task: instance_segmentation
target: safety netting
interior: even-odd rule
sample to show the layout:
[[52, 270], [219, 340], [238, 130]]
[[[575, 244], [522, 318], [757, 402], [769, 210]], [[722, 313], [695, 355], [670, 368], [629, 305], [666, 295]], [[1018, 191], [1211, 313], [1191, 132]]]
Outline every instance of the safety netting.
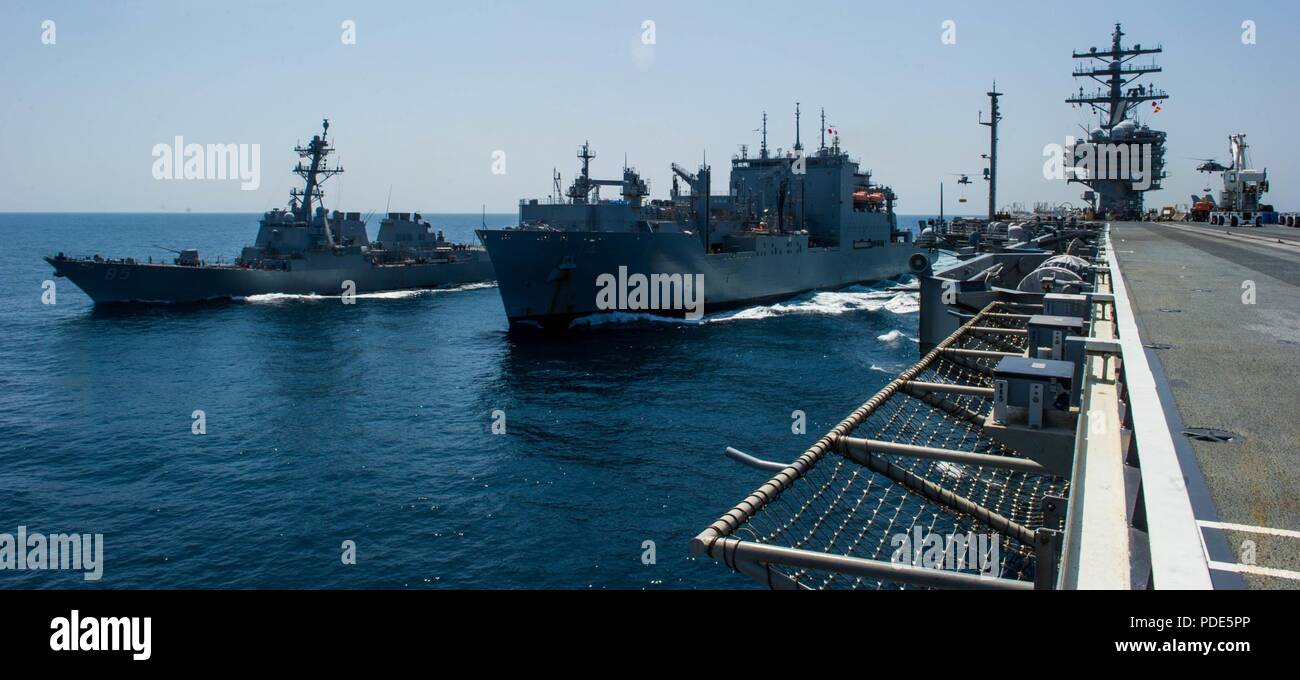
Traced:
[[[1033, 532], [1044, 525], [1043, 499], [1068, 495], [1068, 480], [1050, 474], [875, 451], [865, 454], [849, 450], [846, 437], [1002, 457], [1023, 457], [983, 432], [983, 423], [993, 406], [990, 390], [952, 391], [913, 389], [920, 382], [991, 389], [993, 365], [1008, 353], [1024, 353], [1026, 340], [1023, 330], [1028, 315], [1002, 303], [993, 303], [869, 400], [798, 458], [796, 463], [767, 482], [697, 537], [705, 552], [736, 568], [727, 550], [713, 550], [720, 540], [727, 539], [882, 562], [938, 567], [947, 571], [1033, 582], [1036, 562]], [[766, 558], [746, 573], [775, 587], [881, 589], [920, 587], [908, 581], [874, 578], [816, 566], [798, 566], [778, 558]]]

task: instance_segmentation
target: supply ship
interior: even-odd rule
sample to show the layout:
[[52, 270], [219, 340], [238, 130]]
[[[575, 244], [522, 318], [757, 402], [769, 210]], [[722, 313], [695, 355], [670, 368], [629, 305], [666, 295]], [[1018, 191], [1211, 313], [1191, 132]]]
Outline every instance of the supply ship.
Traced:
[[[821, 144], [815, 152], [805, 155], [798, 131], [799, 110], [796, 106], [796, 140], [792, 151], [769, 153], [765, 113], [759, 156], [751, 158], [745, 149], [732, 160], [727, 194], [711, 194], [711, 167], [705, 162], [693, 174], [675, 163], [671, 199], [646, 201], [648, 187], [636, 170], [625, 166], [621, 180], [594, 179], [589, 172], [594, 154], [587, 143], [580, 148], [581, 172], [561, 198], [559, 176], [554, 177], [557, 199], [521, 201], [519, 227], [478, 231], [498, 275], [498, 286], [510, 324], [564, 330], [580, 317], [614, 311], [687, 318], [703, 313], [780, 300], [811, 290], [836, 289], [927, 271], [934, 256], [914, 244], [910, 231], [899, 229], [894, 212], [894, 190], [878, 183], [840, 148], [837, 134], [828, 147], [823, 113]], [[601, 186], [619, 186], [620, 199], [603, 200], [598, 193]], [[617, 282], [619, 295], [605, 294]]]
[[327, 156], [335, 151], [327, 138], [329, 122], [324, 120], [322, 132], [295, 150], [303, 160], [293, 170], [305, 182], [303, 189], [291, 189], [289, 207], [264, 213], [254, 245], [244, 247], [240, 256], [231, 264], [203, 262], [196, 249], [181, 249], [171, 262], [123, 258], [46, 256], [58, 276], [68, 278], [97, 303], [190, 303], [272, 293], [332, 295], [444, 287], [492, 280], [493, 274], [490, 258], [481, 247], [450, 243], [416, 213], [390, 213], [382, 220], [377, 241], [369, 242], [365, 221], [358, 212], [327, 211], [323, 206], [322, 182], [344, 170], [327, 165]]

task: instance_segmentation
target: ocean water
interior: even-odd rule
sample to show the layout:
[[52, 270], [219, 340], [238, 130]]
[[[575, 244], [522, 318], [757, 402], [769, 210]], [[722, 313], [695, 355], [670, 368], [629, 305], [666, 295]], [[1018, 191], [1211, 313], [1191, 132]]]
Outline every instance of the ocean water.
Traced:
[[[682, 323], [615, 315], [599, 318], [561, 339], [509, 333], [496, 287], [362, 295], [354, 306], [329, 297], [275, 296], [197, 307], [96, 308], [70, 281], [56, 279], [57, 304], [41, 304], [42, 282], [54, 277], [42, 254], [171, 257], [157, 247], [198, 247], [204, 259], [231, 258], [255, 235], [257, 216], [237, 214], [0, 214], [0, 532], [101, 533], [104, 537], [104, 577], [87, 583], [78, 572], [0, 571], [0, 588], [272, 588], [754, 588], [749, 579], [687, 552], [688, 540], [769, 477], [723, 458], [726, 445], [770, 459], [791, 459], [916, 358], [916, 296], [879, 286], [813, 294]], [[452, 239], [469, 241], [481, 215], [425, 215]], [[791, 413], [806, 412], [807, 434], [791, 434]], [[356, 565], [340, 560], [344, 540], [356, 543]], [[191, 433], [194, 411], [204, 411], [206, 434]], [[490, 227], [514, 223], [513, 215], [487, 215]], [[491, 432], [495, 411], [504, 413], [505, 434]]]

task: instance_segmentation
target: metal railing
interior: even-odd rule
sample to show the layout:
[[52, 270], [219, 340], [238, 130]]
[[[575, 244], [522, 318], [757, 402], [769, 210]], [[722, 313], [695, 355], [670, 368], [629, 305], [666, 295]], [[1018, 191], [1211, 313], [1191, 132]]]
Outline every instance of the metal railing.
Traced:
[[[698, 535], [689, 543], [693, 554], [711, 557], [773, 588], [888, 587], [982, 588], [1211, 588], [1209, 569], [1166, 414], [1138, 330], [1126, 286], [1107, 233], [1100, 239], [1088, 324], [1069, 478], [1055, 476], [1039, 462], [993, 438], [986, 419], [993, 401], [992, 366], [1003, 357], [1026, 355], [1026, 304], [995, 302], [976, 313], [926, 355], [887, 384], [789, 464], [771, 462], [728, 448], [729, 458], [775, 475]], [[1006, 554], [993, 571], [924, 567], [886, 554], [900, 533], [974, 530], [993, 530]]]
[[[1046, 577], [1055, 580], [1055, 562], [1039, 573], [1035, 566], [1046, 535], [1054, 535], [1062, 522], [1059, 513], [1045, 511], [1049, 499], [1064, 499], [1070, 483], [986, 435], [981, 426], [992, 405], [992, 367], [1001, 357], [1024, 354], [1026, 315], [1005, 312], [1001, 302], [987, 306], [851, 413], [789, 465], [764, 461], [732, 449], [731, 458], [777, 474], [690, 541], [691, 552], [723, 561], [728, 566], [774, 588], [913, 587], [1023, 589]], [[1001, 551], [996, 565], [959, 563], [957, 569], [934, 569], [886, 556], [899, 537], [921, 530], [950, 536], [993, 531]]]
[[[1212, 589], [1208, 563], [1202, 547], [1200, 533], [1161, 398], [1141, 339], [1125, 281], [1107, 232], [1103, 239], [1113, 300], [1114, 325], [1122, 358], [1119, 380], [1127, 396], [1126, 407], [1132, 429], [1134, 462], [1140, 471], [1140, 487], [1133, 525], [1146, 534], [1150, 558], [1149, 587], [1157, 589]], [[1078, 524], [1085, 527], [1090, 523], [1085, 516]]]

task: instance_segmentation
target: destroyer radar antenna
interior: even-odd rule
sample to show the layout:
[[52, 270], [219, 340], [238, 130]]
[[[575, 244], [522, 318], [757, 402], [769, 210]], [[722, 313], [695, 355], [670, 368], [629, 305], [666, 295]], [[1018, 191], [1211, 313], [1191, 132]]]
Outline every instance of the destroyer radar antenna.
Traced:
[[[334, 151], [327, 140], [329, 124], [328, 119], [323, 119], [323, 133], [313, 136], [307, 146], [298, 145], [294, 150], [298, 153], [300, 160], [293, 172], [303, 179], [305, 184], [303, 190], [291, 189], [291, 203], [295, 203], [301, 198], [301, 208], [297, 209], [300, 220], [311, 222], [312, 201], [316, 200], [323, 208], [323, 192], [320, 187], [321, 183], [333, 176], [342, 173], [343, 169], [339, 166], [329, 167], [326, 162], [326, 157]], [[305, 167], [300, 159], [310, 159], [310, 165]]]

